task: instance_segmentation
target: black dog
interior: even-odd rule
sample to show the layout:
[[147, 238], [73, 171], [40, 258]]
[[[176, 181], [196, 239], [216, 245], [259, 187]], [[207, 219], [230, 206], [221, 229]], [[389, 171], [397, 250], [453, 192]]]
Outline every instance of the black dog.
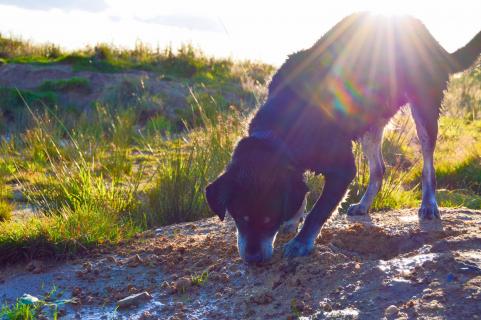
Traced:
[[309, 170], [325, 175], [325, 184], [323, 193], [307, 216], [300, 233], [284, 247], [284, 256], [290, 257], [307, 255], [311, 250], [323, 224], [339, 204], [356, 172], [352, 149], [352, 140], [360, 139], [370, 167], [370, 183], [360, 203], [351, 206], [348, 213], [352, 215], [366, 214], [381, 186], [384, 169], [380, 146], [384, 124], [404, 105], [409, 103], [414, 117], [423, 155], [422, 204], [419, 213], [421, 219], [440, 218], [435, 197], [435, 174], [433, 164], [433, 154], [437, 137], [439, 108], [450, 74], [468, 68], [481, 54], [481, 31], [464, 47], [450, 54], [440, 46], [421, 22], [411, 17], [382, 17], [359, 13], [344, 18], [309, 49], [291, 55], [274, 76], [270, 84], [268, 98], [250, 123], [249, 136], [240, 140], [224, 173], [206, 188], [206, 197], [211, 208], [222, 220], [227, 210], [234, 219], [238, 229], [238, 248], [241, 256], [247, 263], [268, 260], [272, 255], [272, 247], [275, 236], [283, 223], [295, 229], [299, 218], [304, 211], [305, 197], [308, 191], [303, 179], [304, 171]]

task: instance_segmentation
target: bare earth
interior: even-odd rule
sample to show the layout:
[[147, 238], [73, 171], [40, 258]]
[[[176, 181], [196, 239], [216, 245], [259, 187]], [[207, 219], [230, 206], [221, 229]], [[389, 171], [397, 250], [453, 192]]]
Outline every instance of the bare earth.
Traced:
[[[274, 260], [267, 265], [247, 266], [239, 259], [235, 243], [235, 229], [231, 220], [223, 224], [215, 218], [179, 225], [171, 226], [142, 234], [133, 243], [121, 246], [110, 253], [94, 252], [90, 257], [59, 264], [35, 261], [28, 266], [17, 266], [0, 269], [0, 302], [11, 302], [25, 293], [40, 297], [56, 286], [58, 290], [53, 300], [74, 298], [71, 302], [58, 307], [64, 319], [293, 319], [297, 318], [316, 319], [479, 319], [481, 315], [481, 211], [462, 209], [442, 209], [442, 221], [419, 222], [415, 209], [375, 213], [368, 217], [347, 218], [343, 216], [334, 217], [323, 229], [311, 256], [289, 260], [281, 259], [280, 247], [288, 238], [278, 239]], [[147, 291], [137, 303], [127, 307], [116, 308], [118, 301], [131, 295]], [[204, 272], [204, 280], [199, 280]]]

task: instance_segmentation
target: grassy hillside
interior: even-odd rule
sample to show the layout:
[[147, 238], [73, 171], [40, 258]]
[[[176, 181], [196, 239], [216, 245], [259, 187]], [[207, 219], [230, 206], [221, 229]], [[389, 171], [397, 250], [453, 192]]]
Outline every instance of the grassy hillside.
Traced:
[[[102, 103], [95, 103], [86, 110], [75, 110], [59, 105], [54, 96], [48, 97], [47, 93], [65, 90], [90, 90], [90, 83], [78, 78], [45, 82], [36, 91], [25, 91], [8, 88], [0, 89], [0, 104], [2, 111], [21, 108], [26, 126], [18, 126], [4, 118], [0, 151], [0, 263], [36, 256], [65, 256], [94, 247], [113, 245], [131, 238], [138, 233], [153, 227], [210, 216], [202, 190], [225, 166], [236, 141], [243, 133], [254, 106], [247, 108], [225, 104], [225, 82], [235, 79], [260, 102], [265, 97], [266, 85], [273, 68], [266, 65], [209, 58], [186, 46], [178, 52], [153, 50], [140, 45], [134, 50], [122, 50], [102, 45], [76, 52], [65, 53], [56, 46], [35, 46], [29, 43], [0, 37], [0, 57], [4, 63], [69, 64], [98, 72], [117, 72], [121, 70], [143, 69], [172, 77], [165, 81], [183, 81], [188, 78], [191, 90], [187, 98], [190, 107], [180, 110], [173, 119], [168, 108], [158, 109], [150, 107], [156, 102], [148, 92], [142, 92], [142, 84], [124, 84], [141, 95], [122, 97], [123, 90], [119, 90], [115, 99]], [[481, 136], [480, 67], [451, 80], [445, 101], [445, 112], [440, 121], [440, 134], [436, 156], [440, 206], [481, 208]], [[383, 147], [388, 169], [387, 179], [375, 203], [375, 210], [416, 206], [420, 204], [420, 183], [421, 161], [411, 119], [407, 113], [401, 111], [392, 122], [386, 132]], [[367, 183], [368, 175], [365, 160], [356, 145], [358, 173], [345, 206], [358, 200]], [[318, 195], [322, 187], [322, 178], [307, 174], [312, 190], [310, 202]], [[34, 208], [35, 214], [20, 217], [18, 213], [21, 208]], [[207, 83], [216, 86], [216, 91], [196, 91]]]
[[[206, 56], [190, 45], [183, 46], [176, 52], [170, 47], [163, 49], [158, 48], [154, 49], [141, 42], [137, 42], [134, 49], [130, 50], [116, 47], [112, 45], [101, 43], [93, 47], [87, 47], [83, 49], [74, 51], [65, 51], [55, 44], [36, 44], [16, 38], [5, 37], [0, 34], [0, 64], [13, 63], [25, 63], [42, 65], [57, 64], [66, 64], [73, 65], [75, 70], [89, 70], [99, 72], [118, 72], [126, 70], [146, 70], [174, 77], [193, 78], [206, 81], [214, 80], [218, 83], [239, 75], [234, 72], [234, 66], [249, 69], [248, 73], [256, 69], [265, 69], [260, 71], [272, 72], [273, 68], [265, 64], [254, 64], [250, 62], [235, 62], [229, 59], [218, 59]], [[258, 81], [265, 81], [264, 75], [261, 73], [257, 75], [251, 74]]]

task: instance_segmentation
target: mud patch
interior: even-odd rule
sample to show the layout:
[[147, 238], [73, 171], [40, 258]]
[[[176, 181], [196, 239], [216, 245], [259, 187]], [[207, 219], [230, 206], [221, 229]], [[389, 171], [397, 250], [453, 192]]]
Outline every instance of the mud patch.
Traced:
[[[78, 304], [63, 307], [65, 318], [172, 319], [326, 319], [429, 318], [437, 317], [470, 318], [480, 313], [481, 285], [479, 231], [481, 216], [479, 211], [444, 210], [441, 224], [421, 225], [412, 216], [416, 215], [415, 209], [384, 213], [376, 213], [368, 217], [353, 219], [339, 217], [328, 222], [316, 244], [314, 252], [306, 257], [287, 260], [281, 257], [281, 246], [290, 237], [278, 237], [273, 260], [262, 265], [252, 266], [246, 265], [240, 260], [235, 243], [235, 228], [230, 218], [223, 224], [215, 218], [162, 228], [144, 234], [135, 243], [119, 247], [113, 254], [75, 261], [64, 265], [49, 265], [37, 275], [23, 268], [17, 270], [2, 270], [4, 284], [0, 287], [0, 299], [10, 303], [25, 293], [40, 295], [54, 284], [64, 293], [59, 299], [77, 298]], [[118, 302], [139, 295], [148, 297], [121, 309], [115, 309]]]

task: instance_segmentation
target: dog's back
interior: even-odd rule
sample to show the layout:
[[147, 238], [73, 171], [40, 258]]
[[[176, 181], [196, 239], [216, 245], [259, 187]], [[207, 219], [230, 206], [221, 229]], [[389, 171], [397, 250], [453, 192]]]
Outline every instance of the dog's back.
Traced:
[[410, 16], [390, 17], [377, 16], [366, 13], [358, 13], [347, 17], [337, 24], [309, 49], [291, 55], [274, 77], [269, 88], [269, 96], [283, 95], [305, 103], [303, 107], [312, 107], [320, 110], [324, 122], [330, 120], [333, 125], [338, 124], [336, 129], [343, 131], [352, 138], [357, 137], [377, 122], [386, 120], [396, 113], [399, 107], [409, 102], [419, 105], [431, 105], [435, 113], [450, 73], [461, 70], [463, 66], [471, 64], [476, 56], [471, 57], [451, 55], [442, 48], [420, 21]]

